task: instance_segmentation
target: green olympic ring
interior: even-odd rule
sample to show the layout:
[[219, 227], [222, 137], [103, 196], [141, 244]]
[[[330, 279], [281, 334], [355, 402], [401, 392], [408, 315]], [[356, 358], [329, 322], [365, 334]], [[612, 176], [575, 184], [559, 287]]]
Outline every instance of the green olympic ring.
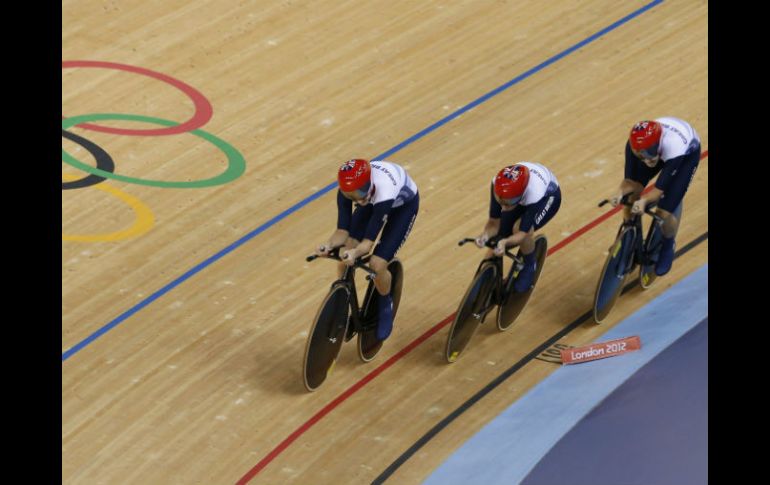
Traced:
[[[201, 129], [196, 129], [189, 132], [208, 141], [222, 151], [228, 157], [228, 167], [223, 173], [211, 178], [194, 181], [165, 181], [136, 178], [105, 171], [79, 161], [62, 149], [62, 161], [86, 172], [103, 177], [141, 185], [171, 188], [199, 188], [225, 184], [241, 176], [245, 171], [245, 160], [237, 149], [223, 140]], [[62, 119], [62, 130], [85, 122], [105, 120], [126, 120], [147, 122], [165, 126], [175, 126], [180, 124], [175, 122], [147, 116], [122, 114], [86, 114]]]

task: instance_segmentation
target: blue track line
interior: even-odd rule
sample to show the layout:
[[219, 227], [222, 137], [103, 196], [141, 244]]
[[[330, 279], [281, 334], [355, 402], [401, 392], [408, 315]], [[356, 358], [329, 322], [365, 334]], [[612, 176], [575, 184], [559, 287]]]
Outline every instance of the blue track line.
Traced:
[[[99, 329], [77, 344], [62, 353], [62, 362], [66, 360], [107, 332], [202, 270], [296, 211], [330, 191], [336, 187], [336, 181], [328, 185], [272, 218], [236, 241], [203, 261]], [[655, 0], [572, 46], [462, 107], [380, 155], [371, 158], [375, 160], [386, 158], [427, 135], [444, 125], [516, 84], [631, 20], [663, 2], [663, 0]]]

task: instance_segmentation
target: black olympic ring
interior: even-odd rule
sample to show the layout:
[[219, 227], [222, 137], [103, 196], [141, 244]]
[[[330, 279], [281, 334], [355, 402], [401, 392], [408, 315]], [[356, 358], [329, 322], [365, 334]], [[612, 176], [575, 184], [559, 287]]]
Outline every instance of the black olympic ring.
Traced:
[[[62, 130], [62, 137], [66, 138], [78, 144], [84, 148], [95, 158], [96, 166], [98, 169], [114, 173], [115, 167], [114, 161], [106, 151], [94, 143], [78, 135]], [[79, 188], [83, 188], [98, 184], [107, 178], [92, 174], [81, 179], [68, 182], [62, 182], [62, 190], [74, 189]]]

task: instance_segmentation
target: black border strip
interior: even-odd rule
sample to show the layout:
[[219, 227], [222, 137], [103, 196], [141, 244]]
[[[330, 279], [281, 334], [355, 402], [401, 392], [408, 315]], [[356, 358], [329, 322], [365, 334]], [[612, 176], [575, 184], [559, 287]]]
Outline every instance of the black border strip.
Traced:
[[[586, 321], [592, 317], [592, 310], [589, 310], [537, 347], [516, 363], [493, 380], [438, 423], [418, 440], [372, 481], [372, 485], [381, 485], [399, 468], [429, 441], [472, 406], [545, 350]], [[708, 239], [708, 230], [680, 249], [676, 252], [675, 259], [680, 257], [707, 239]], [[623, 295], [639, 284], [638, 278], [624, 286]]]

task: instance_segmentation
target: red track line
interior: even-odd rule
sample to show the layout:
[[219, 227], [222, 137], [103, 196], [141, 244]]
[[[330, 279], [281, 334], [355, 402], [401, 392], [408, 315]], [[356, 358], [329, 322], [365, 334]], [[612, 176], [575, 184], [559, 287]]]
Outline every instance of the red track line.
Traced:
[[420, 336], [341, 394], [317, 413], [285, 439], [237, 482], [238, 485], [245, 484], [250, 480], [291, 444], [294, 441], [317, 422], [361, 388], [414, 349], [448, 323], [455, 316], [452, 314]]
[[[549, 256], [573, 241], [582, 235], [600, 224], [621, 210], [622, 206], [618, 205], [593, 221], [587, 224], [564, 239], [548, 250], [547, 256]], [[643, 194], [651, 190], [652, 186], [645, 188]]]
[[[617, 206], [572, 234], [548, 250], [548, 256], [570, 243], [581, 235], [595, 227], [621, 210], [623, 206]], [[650, 185], [643, 191], [643, 195], [647, 193], [652, 189], [653, 185]], [[701, 154], [701, 159], [708, 157], [708, 150]]]
[[[387, 369], [445, 326], [451, 322], [455, 315], [453, 313], [431, 328], [349, 388], [328, 404], [293, 432], [242, 477], [238, 480], [237, 485], [243, 485], [247, 483], [288, 447], [299, 437], [339, 405]], [[621, 209], [621, 206], [617, 206], [581, 228], [551, 248], [547, 254], [551, 255], [577, 238], [606, 220]], [[708, 151], [701, 153], [701, 159], [708, 157]], [[644, 194], [652, 189], [652, 185], [646, 188]]]

